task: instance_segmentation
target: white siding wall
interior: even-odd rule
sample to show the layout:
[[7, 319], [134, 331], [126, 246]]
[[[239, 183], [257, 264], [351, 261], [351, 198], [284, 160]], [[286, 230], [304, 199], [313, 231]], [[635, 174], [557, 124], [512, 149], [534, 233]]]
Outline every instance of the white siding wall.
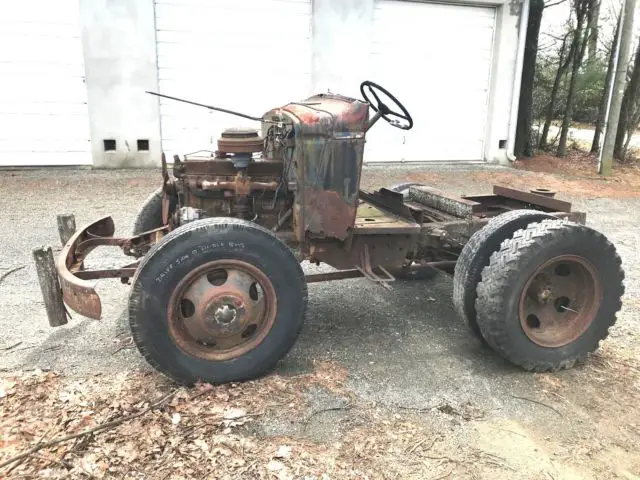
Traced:
[[[416, 119], [414, 130], [405, 133], [381, 122], [369, 134], [364, 161], [473, 160], [506, 163], [506, 150], [501, 145], [507, 140], [518, 37], [518, 13], [507, 0], [498, 5], [492, 0], [466, 0], [467, 5], [395, 0], [62, 0], [25, 0], [7, 3], [0, 16], [0, 40], [6, 48], [0, 49], [0, 165], [52, 165], [85, 164], [110, 168], [159, 166], [161, 149], [170, 155], [215, 148], [215, 140], [224, 127], [255, 123], [146, 95], [143, 90], [153, 90], [259, 115], [269, 108], [319, 92], [330, 91], [359, 96], [358, 86], [363, 79], [377, 81], [399, 97]], [[103, 139], [116, 139], [117, 151], [104, 152]], [[137, 151], [136, 139], [149, 140], [150, 151]]]
[[82, 43], [77, 0], [23, 0], [14, 2], [3, 2], [0, 14], [0, 119], [0, 166], [65, 165], [80, 165], [91, 164], [89, 123], [87, 110]]

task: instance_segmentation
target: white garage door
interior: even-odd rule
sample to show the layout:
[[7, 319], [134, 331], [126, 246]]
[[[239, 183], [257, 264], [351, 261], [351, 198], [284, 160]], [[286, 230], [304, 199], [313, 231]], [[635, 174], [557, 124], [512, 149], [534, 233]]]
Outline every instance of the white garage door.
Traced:
[[17, 2], [5, 2], [0, 15], [0, 120], [0, 166], [72, 165], [91, 164], [90, 135], [84, 76], [84, 67], [78, 4], [78, 0], [24, 0]]
[[[303, 99], [311, 93], [311, 0], [155, 0], [158, 56], [159, 88], [161, 93], [258, 116], [273, 108], [294, 100]], [[216, 150], [216, 139], [224, 128], [239, 126], [259, 127], [260, 123], [161, 98], [160, 102], [162, 145], [170, 160], [174, 154], [180, 155], [201, 150]]]
[[495, 17], [495, 9], [491, 8], [389, 0], [377, 0], [372, 31], [372, 45], [369, 70], [371, 80], [386, 88], [402, 102], [412, 116], [415, 125], [412, 130], [404, 131], [391, 127], [383, 121], [369, 132], [364, 161], [477, 161], [483, 159]]

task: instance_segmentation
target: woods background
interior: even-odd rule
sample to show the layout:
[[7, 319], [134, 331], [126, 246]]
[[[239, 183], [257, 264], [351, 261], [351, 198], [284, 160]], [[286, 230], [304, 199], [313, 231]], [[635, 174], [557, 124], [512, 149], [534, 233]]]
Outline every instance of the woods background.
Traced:
[[[601, 148], [610, 90], [616, 68], [615, 52], [618, 45], [621, 20], [622, 2], [613, 0], [531, 0], [523, 68], [515, 152], [516, 157], [530, 157], [542, 152], [564, 158], [570, 149], [590, 154], [597, 154]], [[626, 69], [620, 115], [615, 135], [614, 164], [636, 162], [640, 157], [640, 151], [633, 147], [631, 141], [640, 121], [640, 40], [637, 30], [637, 22], [632, 24], [630, 56], [621, 55], [617, 66]], [[571, 131], [581, 130], [580, 140], [572, 139]], [[628, 14], [634, 17], [636, 2]]]

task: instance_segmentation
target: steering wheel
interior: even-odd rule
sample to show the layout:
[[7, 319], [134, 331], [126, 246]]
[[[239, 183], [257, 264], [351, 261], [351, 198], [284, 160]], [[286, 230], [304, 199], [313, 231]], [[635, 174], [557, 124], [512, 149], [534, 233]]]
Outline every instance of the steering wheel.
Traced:
[[[411, 116], [404, 106], [389, 92], [387, 90], [371, 81], [363, 81], [360, 86], [360, 90], [363, 97], [375, 112], [379, 112], [381, 117], [393, 126], [405, 130], [410, 130], [414, 124]], [[388, 96], [403, 113], [399, 113], [393, 110], [381, 101], [375, 90], [378, 90]], [[365, 88], [366, 86], [376, 101], [376, 105], [371, 101], [365, 92]], [[396, 117], [399, 119], [405, 120], [408, 124], [404, 125], [398, 120], [389, 117]]]

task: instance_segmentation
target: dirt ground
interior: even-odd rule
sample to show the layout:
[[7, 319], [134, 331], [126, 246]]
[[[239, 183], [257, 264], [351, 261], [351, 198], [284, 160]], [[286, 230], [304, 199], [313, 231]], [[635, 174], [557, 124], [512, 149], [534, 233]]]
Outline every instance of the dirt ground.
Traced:
[[[107, 478], [130, 479], [230, 478], [327, 479], [358, 478], [483, 479], [640, 479], [640, 277], [640, 176], [634, 167], [619, 168], [611, 178], [601, 179], [591, 172], [588, 159], [570, 159], [559, 165], [555, 159], [545, 157], [516, 163], [515, 168], [420, 166], [365, 168], [363, 184], [367, 188], [415, 179], [457, 193], [483, 193], [496, 184], [528, 188], [548, 187], [587, 213], [587, 223], [607, 235], [619, 250], [627, 276], [623, 311], [598, 353], [571, 370], [550, 374], [531, 374], [511, 367], [474, 339], [452, 311], [450, 277], [443, 274], [424, 282], [397, 281], [391, 293], [362, 279], [310, 285], [309, 317], [296, 345], [273, 374], [250, 383], [180, 389], [149, 368], [130, 344], [125, 312], [128, 288], [116, 281], [105, 281], [99, 287], [105, 317], [99, 322], [75, 316], [67, 326], [49, 329], [30, 256], [32, 248], [43, 244], [58, 245], [55, 214], [72, 211], [80, 224], [112, 212], [120, 234], [128, 234], [141, 201], [159, 184], [159, 172], [66, 170], [1, 172], [0, 182], [5, 208], [0, 220], [0, 306], [0, 478]], [[18, 462], [2, 465], [13, 457], [34, 448], [38, 449]], [[105, 265], [120, 257], [106, 253], [98, 263]]]

